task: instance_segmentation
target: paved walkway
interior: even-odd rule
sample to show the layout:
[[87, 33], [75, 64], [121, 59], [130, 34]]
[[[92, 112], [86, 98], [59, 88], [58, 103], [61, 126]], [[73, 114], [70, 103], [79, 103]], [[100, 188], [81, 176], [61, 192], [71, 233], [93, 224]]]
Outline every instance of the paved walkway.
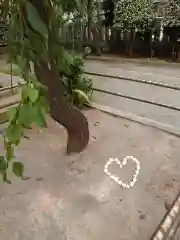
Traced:
[[[180, 139], [157, 130], [123, 119], [113, 117], [95, 110], [86, 111], [90, 126], [91, 139], [88, 147], [83, 153], [68, 157], [64, 155], [66, 133], [63, 128], [51, 120], [48, 121], [48, 129], [44, 129], [41, 133], [35, 129], [29, 133], [31, 140], [24, 140], [22, 146], [15, 151], [16, 159], [25, 162], [25, 175], [31, 178], [25, 182], [15, 178], [11, 185], [0, 184], [0, 240], [54, 240], [58, 239], [65, 240], [107, 240], [111, 239], [118, 240], [149, 240], [153, 232], [160, 222], [166, 211], [165, 206], [173, 201], [180, 188], [180, 163], [179, 159], [180, 153]], [[141, 167], [136, 185], [131, 189], [124, 190], [104, 173], [104, 167], [110, 157], [116, 157], [121, 160], [128, 155], [132, 155], [140, 161]], [[124, 181], [130, 181], [135, 166], [130, 162], [120, 171], [116, 164], [108, 169]]]
[[[138, 78], [138, 79], [161, 83], [180, 87], [180, 68], [175, 68], [166, 66], [150, 66], [128, 63], [112, 63], [92, 61], [87, 61], [85, 65], [86, 71], [124, 77]], [[168, 105], [174, 107], [180, 108], [180, 91], [178, 91], [140, 83], [117, 79], [111, 79], [103, 77], [91, 76], [93, 80], [94, 87], [97, 88], [121, 94], [159, 103]], [[113, 108], [118, 109], [122, 111], [132, 113], [139, 116], [144, 117], [163, 123], [180, 128], [180, 111], [171, 110], [163, 107], [160, 107], [149, 104], [110, 95], [98, 92], [94, 92], [94, 101], [100, 104], [109, 106]]]
[[173, 62], [169, 59], [166, 60], [153, 57], [154, 58], [140, 58], [142, 57], [136, 58], [128, 57], [120, 55], [110, 54], [104, 54], [100, 56], [91, 55], [87, 56], [87, 60], [99, 61], [106, 62], [113, 62], [126, 63], [143, 64], [154, 66], [161, 65], [161, 66], [164, 65], [168, 66], [171, 65], [171, 67], [178, 67], [179, 69], [180, 64], [177, 62]]
[[[11, 76], [6, 74], [0, 73], [0, 85], [4, 87], [11, 86]], [[19, 83], [20, 82], [22, 82], [22, 79], [20, 77], [16, 76], [12, 76], [12, 84], [15, 85]]]
[[143, 80], [154, 81], [156, 82], [169, 84], [173, 86], [180, 86], [180, 67], [178, 68], [171, 67], [171, 65], [159, 65], [155, 66], [142, 64], [130, 63], [109, 62], [93, 61], [86, 61], [85, 66], [86, 71], [88, 71], [106, 74], [110, 74], [116, 76], [128, 77], [141, 79]]

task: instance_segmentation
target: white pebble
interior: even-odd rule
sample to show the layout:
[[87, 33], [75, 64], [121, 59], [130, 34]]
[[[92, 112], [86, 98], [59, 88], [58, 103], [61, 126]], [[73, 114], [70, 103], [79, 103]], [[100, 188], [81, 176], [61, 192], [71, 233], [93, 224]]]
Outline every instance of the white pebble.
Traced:
[[[133, 187], [137, 180], [138, 174], [139, 176], [140, 167], [140, 163], [137, 159], [132, 156], [127, 156], [127, 158], [126, 156], [122, 162], [120, 161], [116, 158], [115, 159], [113, 158], [109, 158], [109, 160], [106, 164], [104, 168], [104, 172], [112, 179], [117, 183], [123, 188], [125, 189], [129, 189], [129, 188]], [[127, 184], [122, 181], [116, 176], [112, 175], [108, 170], [109, 165], [113, 164], [112, 163], [112, 162], [116, 162], [119, 166], [119, 168], [123, 168], [127, 163], [128, 160], [131, 160], [135, 162], [136, 163], [136, 167], [135, 171], [132, 176], [133, 177], [132, 181]]]

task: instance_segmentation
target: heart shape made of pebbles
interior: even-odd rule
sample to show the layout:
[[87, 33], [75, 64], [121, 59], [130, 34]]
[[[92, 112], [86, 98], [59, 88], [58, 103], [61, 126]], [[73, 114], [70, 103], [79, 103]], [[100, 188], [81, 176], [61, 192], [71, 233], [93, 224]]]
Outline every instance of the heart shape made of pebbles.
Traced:
[[[137, 180], [139, 174], [140, 168], [140, 163], [137, 159], [132, 156], [126, 156], [123, 161], [124, 162], [122, 162], [116, 158], [110, 158], [108, 162], [106, 164], [104, 168], [104, 172], [112, 179], [122, 187], [125, 189], [128, 189], [133, 187]], [[128, 160], [130, 160], [134, 162], [135, 162], [136, 166], [136, 168], [133, 174], [132, 179], [129, 183], [126, 183], [121, 180], [115, 175], [111, 174], [108, 169], [109, 165], [110, 165], [114, 162], [116, 162], [119, 166], [121, 170], [125, 165], [126, 165]]]

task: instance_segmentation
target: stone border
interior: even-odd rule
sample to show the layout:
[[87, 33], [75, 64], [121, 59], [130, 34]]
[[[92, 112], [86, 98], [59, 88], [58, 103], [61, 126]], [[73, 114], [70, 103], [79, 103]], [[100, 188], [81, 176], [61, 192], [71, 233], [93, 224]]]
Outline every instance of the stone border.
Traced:
[[2, 124], [8, 121], [7, 119], [7, 115], [6, 114], [7, 110], [11, 107], [13, 107], [17, 106], [17, 104], [21, 101], [15, 101], [11, 102], [5, 105], [0, 107], [0, 124]]
[[179, 68], [180, 64], [175, 62], [169, 62], [164, 60], [152, 59], [148, 58], [144, 59], [126, 58], [124, 58], [121, 56], [115, 55], [117, 56], [110, 56], [106, 55], [98, 56], [90, 55], [85, 59], [88, 61], [97, 61], [110, 63], [111, 62], [123, 64], [126, 63], [132, 63], [141, 65], [145, 65], [158, 66], [156, 65], [163, 66], [169, 66], [173, 68]]
[[108, 106], [101, 105], [93, 102], [90, 106], [89, 104], [90, 107], [98, 109], [102, 111], [103, 112], [116, 116], [131, 120], [132, 121], [140, 123], [144, 125], [147, 125], [151, 127], [159, 129], [167, 133], [171, 134], [175, 136], [180, 137], [180, 128], [173, 127], [173, 126], [156, 121], [143, 117], [135, 115], [135, 114], [124, 112], [120, 110], [115, 109]]

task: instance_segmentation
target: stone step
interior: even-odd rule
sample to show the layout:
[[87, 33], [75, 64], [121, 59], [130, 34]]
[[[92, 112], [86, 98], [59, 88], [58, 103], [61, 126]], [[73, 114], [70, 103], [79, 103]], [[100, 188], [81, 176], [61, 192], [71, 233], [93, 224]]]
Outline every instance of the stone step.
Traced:
[[9, 86], [5, 87], [1, 87], [0, 90], [0, 103], [1, 105], [1, 100], [2, 98], [17, 94], [19, 91], [19, 85], [15, 85], [11, 87]]

